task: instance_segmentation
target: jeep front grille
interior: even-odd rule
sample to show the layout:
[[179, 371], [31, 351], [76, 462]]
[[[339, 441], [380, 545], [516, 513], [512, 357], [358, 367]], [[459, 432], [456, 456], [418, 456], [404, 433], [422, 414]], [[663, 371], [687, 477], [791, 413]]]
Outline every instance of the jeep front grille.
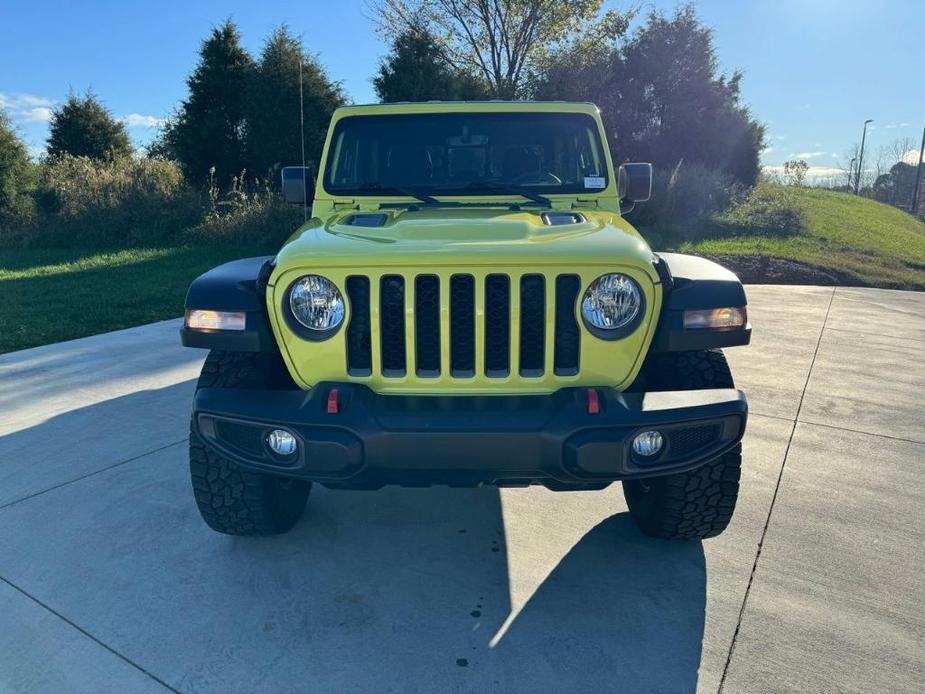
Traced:
[[[350, 376], [362, 377], [380, 373], [383, 378], [404, 378], [410, 373], [419, 379], [437, 378], [446, 373], [453, 379], [464, 379], [479, 375], [500, 379], [515, 375], [525, 379], [541, 377], [550, 370], [557, 376], [577, 376], [580, 368], [580, 333], [575, 310], [581, 285], [579, 276], [571, 274], [549, 275], [530, 273], [517, 276], [490, 274], [479, 277], [461, 271], [442, 278], [432, 274], [364, 276], [350, 276], [345, 282], [352, 315], [346, 333], [347, 370]], [[551, 341], [547, 333], [547, 328], [554, 331]]]

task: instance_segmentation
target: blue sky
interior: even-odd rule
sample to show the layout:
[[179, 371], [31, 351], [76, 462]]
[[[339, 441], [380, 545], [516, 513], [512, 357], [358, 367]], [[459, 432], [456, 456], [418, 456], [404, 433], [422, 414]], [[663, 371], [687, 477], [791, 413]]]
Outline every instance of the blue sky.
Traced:
[[[230, 16], [240, 25], [247, 48], [257, 53], [265, 36], [275, 25], [286, 21], [357, 103], [375, 100], [370, 78], [386, 48], [375, 32], [364, 0], [255, 2], [251, 0], [142, 3], [1, 0], [0, 5], [0, 104], [7, 109], [35, 153], [40, 151], [46, 137], [48, 110], [72, 88], [80, 92], [90, 86], [117, 116], [125, 119], [135, 142], [148, 142], [158, 121], [168, 116], [185, 93], [185, 79], [194, 65], [199, 44], [213, 26]], [[845, 163], [845, 152], [858, 140], [864, 119], [875, 119], [868, 137], [869, 152], [904, 136], [918, 144], [925, 121], [925, 0], [703, 0], [695, 4], [703, 21], [714, 28], [718, 54], [725, 71], [744, 70], [743, 96], [755, 115], [768, 126], [768, 149], [762, 158], [772, 168], [793, 157], [805, 158], [820, 174]], [[643, 2], [643, 10], [654, 7], [672, 10], [676, 2]], [[627, 7], [631, 2], [608, 2], [608, 6]]]

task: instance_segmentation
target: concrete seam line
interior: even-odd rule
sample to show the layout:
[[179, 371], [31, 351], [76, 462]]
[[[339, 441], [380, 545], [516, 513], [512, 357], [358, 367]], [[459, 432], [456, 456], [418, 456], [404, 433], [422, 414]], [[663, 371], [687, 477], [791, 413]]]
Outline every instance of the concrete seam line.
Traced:
[[1, 511], [44, 494], [80, 481], [134, 461], [185, 442], [187, 438], [179, 440], [104, 467], [72, 479], [52, 486], [6, 503], [0, 506]]
[[810, 366], [801, 394], [795, 419], [793, 423], [772, 497], [751, 570], [732, 639], [717, 692], [722, 694], [744, 616], [757, 568], [780, 488], [783, 476], [799, 417], [806, 391], [811, 378], [812, 372], [837, 288], [832, 290], [823, 322], [820, 329]]
[[890, 435], [855, 429], [808, 420], [799, 420], [800, 423], [812, 426], [836, 430], [851, 433], [880, 438], [885, 438], [890, 440], [918, 445], [925, 445], [925, 441], [921, 441]]
[[885, 335], [848, 329], [840, 328], [827, 327], [826, 330], [836, 332], [848, 333], [856, 335], [860, 335], [880, 337], [887, 337], [891, 340], [902, 340], [920, 343], [925, 342], [925, 339], [910, 337], [903, 337], [891, 335]]
[[24, 596], [60, 619], [100, 646], [145, 675], [175, 694], [182, 693], [158, 677], [102, 641], [98, 638], [39, 599], [0, 574], [0, 580]]

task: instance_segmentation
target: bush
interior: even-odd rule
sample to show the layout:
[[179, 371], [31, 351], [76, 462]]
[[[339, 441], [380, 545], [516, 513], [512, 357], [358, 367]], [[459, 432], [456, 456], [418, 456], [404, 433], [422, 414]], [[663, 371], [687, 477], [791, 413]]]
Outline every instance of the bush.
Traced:
[[10, 124], [8, 116], [0, 109], [0, 238], [6, 228], [25, 225], [31, 222], [34, 209], [32, 194], [35, 185], [36, 167], [29, 158], [26, 147]]
[[744, 199], [736, 203], [717, 220], [722, 224], [728, 225], [750, 232], [757, 232], [781, 236], [798, 233], [803, 228], [803, 221], [795, 205], [792, 192], [785, 187], [763, 183], [752, 189]]
[[652, 196], [649, 202], [641, 204], [632, 214], [633, 223], [643, 228], [649, 227], [656, 231], [670, 231], [686, 237], [695, 232], [701, 220], [721, 212], [742, 196], [741, 188], [724, 174], [697, 164], [687, 164], [681, 161], [672, 170], [656, 170], [653, 174]]
[[207, 208], [202, 222], [185, 232], [183, 237], [192, 241], [206, 241], [254, 243], [259, 247], [279, 246], [302, 222], [303, 208], [284, 203], [278, 194], [274, 193], [266, 180], [261, 188], [254, 181], [250, 190], [242, 176], [233, 178], [231, 189], [224, 196], [211, 178], [207, 194]]
[[45, 163], [42, 169], [36, 196], [39, 214], [34, 223], [7, 234], [0, 241], [5, 245], [81, 246], [104, 247], [131, 245], [145, 245], [172, 240], [181, 230], [197, 223], [201, 218], [200, 196], [185, 184], [178, 165], [171, 161], [123, 157], [108, 161], [63, 155]]

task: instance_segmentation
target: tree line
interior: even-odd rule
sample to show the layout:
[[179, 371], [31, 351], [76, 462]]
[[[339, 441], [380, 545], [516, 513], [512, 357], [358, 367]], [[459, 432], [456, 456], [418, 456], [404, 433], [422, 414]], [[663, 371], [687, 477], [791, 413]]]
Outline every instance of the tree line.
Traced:
[[[634, 11], [603, 10], [601, 0], [380, 0], [371, 6], [378, 29], [390, 47], [371, 79], [380, 102], [437, 100], [518, 99], [590, 101], [599, 105], [615, 161], [648, 161], [677, 179], [680, 164], [699, 173], [707, 170], [719, 185], [753, 186], [758, 177], [765, 130], [741, 101], [741, 72], [725, 75], [720, 72], [711, 30], [700, 22], [692, 6], [683, 6], [668, 15], [656, 10], [639, 19]], [[200, 46], [197, 63], [187, 79], [187, 94], [144, 153], [150, 158], [176, 161], [190, 186], [217, 185], [225, 190], [246, 180], [276, 186], [278, 168], [300, 161], [303, 135], [307, 162], [317, 165], [331, 113], [348, 101], [341, 86], [284, 24], [271, 33], [256, 56], [244, 48], [239, 28], [230, 19], [212, 30]], [[110, 162], [133, 152], [125, 129], [94, 93], [72, 94], [52, 112], [45, 162], [68, 155]], [[26, 204], [38, 175], [8, 118], [0, 114], [0, 220]], [[304, 131], [300, 124], [300, 73]]]

